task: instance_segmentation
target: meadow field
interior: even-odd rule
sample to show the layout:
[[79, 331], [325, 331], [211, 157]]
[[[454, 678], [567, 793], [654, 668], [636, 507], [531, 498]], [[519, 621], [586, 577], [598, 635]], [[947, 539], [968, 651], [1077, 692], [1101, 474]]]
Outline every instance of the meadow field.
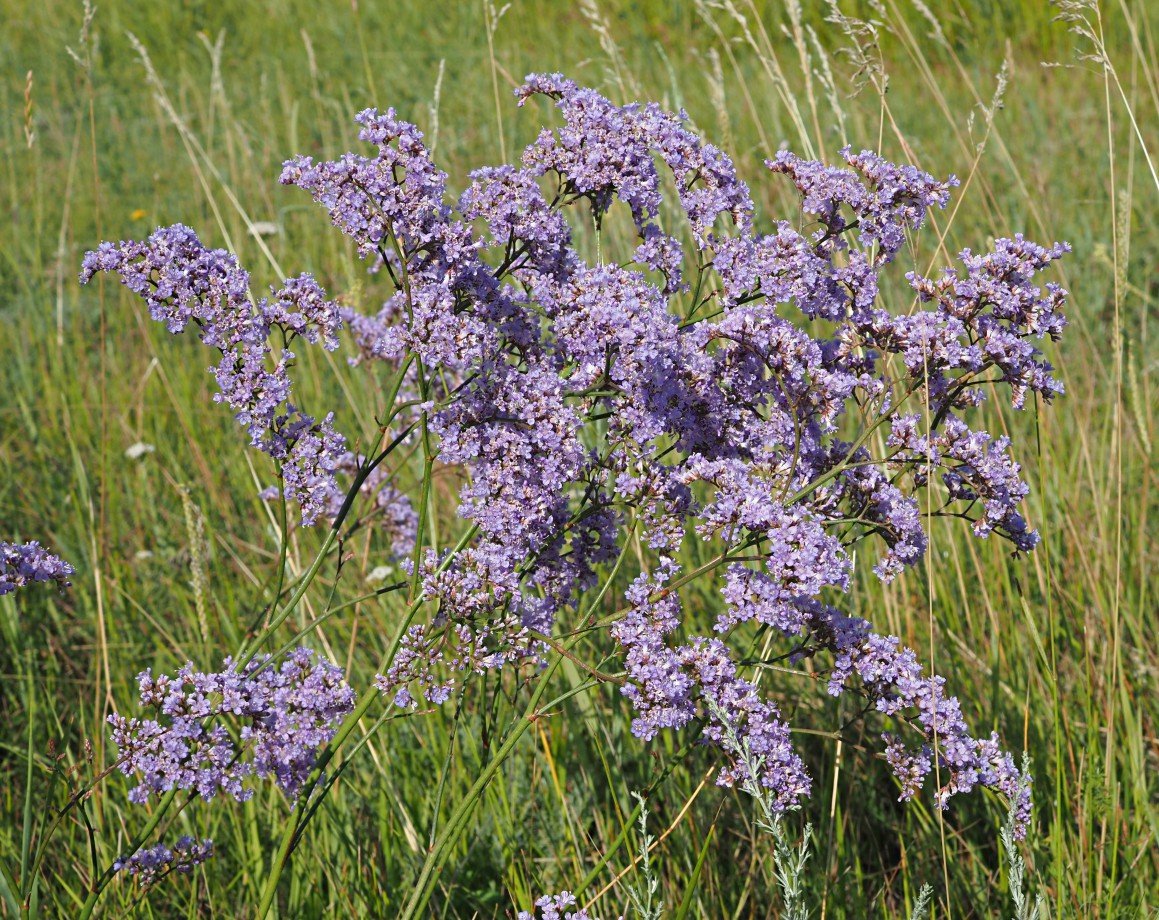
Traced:
[[[214, 840], [214, 858], [145, 889], [119, 876], [87, 907], [91, 885], [156, 811], [126, 798], [134, 782], [115, 772], [107, 716], [135, 712], [139, 671], [219, 666], [309, 570], [326, 528], [288, 531], [276, 505], [259, 497], [273, 473], [214, 395], [209, 355], [192, 334], [172, 337], [112, 275], [77, 283], [85, 251], [180, 222], [239, 256], [260, 289], [307, 270], [335, 297], [375, 313], [376, 280], [308, 195], [277, 182], [285, 159], [366, 151], [352, 118], [362, 109], [391, 107], [420, 128], [455, 197], [478, 166], [512, 162], [554, 116], [548, 104], [516, 106], [513, 92], [528, 72], [560, 72], [620, 103], [646, 99], [686, 112], [695, 132], [729, 152], [752, 191], [760, 229], [801, 214], [790, 184], [761, 165], [783, 148], [832, 163], [846, 144], [961, 180], [879, 295], [903, 309], [914, 299], [902, 278], [1014, 234], [1073, 247], [1049, 277], [1071, 292], [1062, 341], [1043, 346], [1066, 389], [1050, 406], [1030, 396], [1021, 412], [995, 391], [978, 413], [988, 431], [1010, 435], [1030, 490], [1021, 511], [1043, 537], [1035, 552], [1015, 557], [1001, 539], [977, 540], [962, 520], [930, 517], [926, 559], [886, 585], [855, 557], [844, 607], [914, 649], [947, 680], [972, 728], [1032, 763], [1034, 808], [1025, 842], [1026, 889], [1045, 898], [1039, 918], [1159, 918], [1159, 625], [1156, 614], [1159, 278], [1159, 3], [1109, 0], [1064, 9], [1034, 0], [858, 0], [829, 4], [752, 0], [616, 0], [413, 3], [399, 0], [166, 0], [158, 3], [0, 0], [0, 196], [0, 541], [39, 541], [76, 568], [66, 592], [41, 585], [0, 596], [0, 917], [258, 917], [292, 808], [272, 784], [242, 803], [223, 796], [167, 812], [148, 845], [183, 834]], [[525, 670], [476, 678], [445, 704], [405, 719], [384, 703], [371, 708], [328, 771], [330, 785], [270, 892], [278, 918], [398, 916], [513, 918], [543, 894], [571, 890], [595, 917], [648, 916], [630, 897], [655, 881], [664, 919], [785, 917], [773, 848], [748, 795], [716, 784], [720, 752], [669, 731], [646, 743], [631, 734], [632, 706], [615, 684], [586, 678], [622, 668], [609, 640], [553, 671], [544, 706], [496, 761], [506, 729], [529, 705]], [[811, 918], [909, 918], [925, 884], [934, 918], [1031, 917], [1012, 905], [1002, 799], [980, 789], [939, 811], [928, 788], [907, 803], [880, 752], [883, 719], [825, 691], [820, 662], [764, 677], [813, 781], [813, 794], [783, 822], [795, 841], [810, 823], [814, 845], [800, 878]], [[404, 592], [382, 593], [387, 543], [374, 526], [352, 534], [265, 646], [275, 652], [299, 633], [363, 694], [404, 613]], [[294, 383], [309, 405], [328, 406], [351, 443], [372, 441], [388, 384], [346, 361], [358, 350], [345, 332], [337, 351], [302, 348]], [[424, 471], [422, 452], [409, 451], [391, 473], [406, 491], [425, 481], [429, 544], [450, 546], [464, 528], [455, 511], [462, 476], [452, 464]], [[719, 586], [692, 583], [684, 599], [690, 630], [711, 633]], [[575, 229], [577, 249], [594, 254], [632, 236], [628, 220]], [[644, 562], [606, 573], [612, 611]], [[454, 827], [432, 873], [427, 854]]]

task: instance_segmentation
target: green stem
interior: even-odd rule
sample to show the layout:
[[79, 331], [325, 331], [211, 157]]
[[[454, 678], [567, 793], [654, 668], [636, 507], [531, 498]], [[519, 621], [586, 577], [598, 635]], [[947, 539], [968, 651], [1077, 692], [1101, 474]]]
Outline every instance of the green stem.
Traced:
[[278, 488], [280, 496], [281, 522], [280, 547], [276, 586], [270, 608], [275, 608], [281, 596], [284, 584], [289, 541], [288, 502], [285, 494], [284, 473], [281, 463], [277, 463], [277, 472]]
[[[492, 778], [515, 747], [516, 743], [539, 716], [539, 703], [553, 675], [568, 654], [588, 633], [581, 632], [573, 635], [559, 646], [559, 651], [545, 671], [537, 679], [536, 686], [521, 718], [512, 728], [491, 761], [476, 780], [439, 835], [425, 860], [400, 920], [414, 920], [425, 909], [433, 890], [432, 879], [440, 872], [453, 847], [458, 840], [475, 805]], [[628, 530], [623, 548], [599, 593], [586, 610], [591, 611], [597, 607], [616, 578], [624, 562], [636, 525], [634, 520]]]
[[[559, 653], [537, 681], [536, 687], [521, 718], [513, 727], [491, 761], [476, 780], [439, 835], [433, 848], [429, 851], [400, 920], [414, 920], [425, 908], [433, 890], [431, 883], [435, 875], [441, 871], [452, 846], [456, 843], [475, 804], [525, 732], [538, 719], [538, 706], [551, 678], [565, 657]], [[577, 637], [567, 645], [575, 645]]]
[[[162, 796], [149, 821], [128, 847], [128, 854], [134, 854], [154, 832], [177, 796], [178, 789], [174, 786]], [[95, 880], [76, 920], [89, 920], [102, 893], [115, 875], [115, 871], [111, 864], [99, 878]]]
[[417, 596], [421, 579], [421, 559], [429, 508], [434, 457], [425, 451], [425, 442], [426, 422], [424, 413], [423, 427], [424, 433], [424, 450], [425, 456], [421, 496], [412, 562], [412, 575], [408, 597], [408, 602], [413, 603]]
[[[300, 836], [299, 829], [303, 825], [304, 805], [328, 765], [380, 694], [377, 688], [371, 686], [351, 714], [344, 721], [331, 741], [322, 753], [303, 786], [305, 791], [299, 801], [303, 808], [297, 808], [287, 823], [274, 861], [264, 887], [256, 916], [260, 920], [264, 920], [273, 904], [280, 878], [288, 864], [295, 840]], [[420, 597], [410, 605], [391, 644], [380, 665], [382, 671], [394, 658], [402, 640], [424, 600]], [[451, 553], [441, 562], [437, 571], [444, 571], [477, 533], [477, 524], [467, 530]]]
[[315, 578], [338, 535], [336, 526], [329, 531], [310, 568], [282, 609], [268, 623], [248, 647], [244, 642], [238, 656], [238, 670], [242, 670], [256, 655], [261, 645], [293, 611], [304, 596]]
[[29, 868], [33, 823], [34, 736], [34, 728], [36, 721], [34, 670], [31, 666], [31, 655], [26, 652], [25, 661], [28, 688], [27, 693], [28, 729], [26, 759], [25, 795], [20, 865], [21, 871], [19, 896], [21, 900], [20, 912], [22, 920], [26, 920], [29, 915], [31, 898], [36, 876], [29, 872]]

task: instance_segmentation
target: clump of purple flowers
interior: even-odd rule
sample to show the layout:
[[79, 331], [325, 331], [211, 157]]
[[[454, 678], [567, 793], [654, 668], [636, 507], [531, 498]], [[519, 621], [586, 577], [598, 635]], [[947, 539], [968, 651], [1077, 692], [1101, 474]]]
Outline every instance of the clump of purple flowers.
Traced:
[[[539, 920], [600, 920], [591, 916], [585, 907], [577, 909], [577, 900], [571, 892], [564, 891], [558, 894], [542, 896], [535, 901]], [[519, 911], [517, 920], [536, 920], [536, 910], [531, 911]]]
[[143, 719], [114, 713], [108, 717], [113, 741], [119, 749], [119, 769], [127, 776], [138, 776], [141, 783], [128, 794], [131, 801], [144, 803], [153, 795], [175, 788], [194, 791], [207, 801], [222, 791], [242, 802], [254, 794], [251, 779], [271, 777], [289, 798], [297, 798], [317, 759], [317, 752], [332, 739], [339, 724], [354, 708], [355, 694], [344, 682], [342, 669], [324, 660], [315, 660], [314, 651], [301, 647], [276, 664], [268, 655], [257, 657], [240, 667], [228, 658], [219, 672], [201, 672], [188, 663], [172, 677], [145, 671], [139, 675], [140, 707], [157, 715]]
[[0, 596], [10, 593], [21, 587], [36, 583], [55, 582], [59, 590], [72, 586], [69, 578], [75, 571], [72, 565], [46, 550], [36, 541], [20, 544], [0, 541]]
[[161, 844], [140, 850], [127, 858], [119, 858], [112, 864], [115, 872], [127, 871], [142, 888], [148, 887], [173, 872], [189, 875], [196, 866], [205, 862], [215, 854], [212, 840], [206, 839], [198, 843], [193, 837], [185, 835], [178, 838], [171, 847]]
[[196, 325], [201, 342], [218, 350], [222, 357], [212, 370], [220, 390], [213, 398], [233, 409], [255, 448], [270, 455], [279, 464], [286, 497], [300, 505], [303, 524], [311, 525], [334, 488], [333, 472], [346, 440], [332, 428], [332, 413], [318, 421], [294, 404], [289, 370], [295, 356], [291, 346], [297, 338], [334, 350], [342, 321], [339, 309], [308, 274], [287, 280], [282, 288], [255, 302], [250, 290], [249, 275], [228, 251], [206, 248], [192, 230], [179, 224], [157, 230], [144, 242], [102, 243], [98, 249], [86, 254], [80, 279], [85, 284], [99, 271], [116, 272], [128, 288], [146, 300], [153, 320], [164, 323], [169, 333], [180, 334], [191, 324]]
[[[455, 204], [415, 125], [371, 109], [356, 118], [371, 152], [322, 163], [300, 156], [286, 163], [281, 179], [308, 192], [392, 290], [380, 307], [334, 306], [307, 275], [255, 304], [234, 257], [205, 247], [183, 226], [159, 230], [145, 243], [106, 244], [86, 258], [84, 275], [115, 270], [174, 333], [195, 321], [205, 342], [223, 352], [216, 379], [254, 444], [279, 461], [286, 497], [301, 503], [304, 524], [342, 504], [333, 473], [364, 461], [342, 450], [342, 436], [293, 407], [288, 372], [295, 337], [333, 347], [340, 324], [353, 332], [360, 363], [398, 375], [392, 419], [421, 434], [424, 457], [462, 470], [459, 515], [472, 524], [471, 538], [452, 554], [422, 547], [406, 562], [430, 619], [413, 623], [376, 686], [402, 706], [448, 699], [455, 673], [542, 662], [561, 617], [570, 631], [607, 612], [585, 608], [585, 596], [628, 552], [640, 561], [622, 611], [604, 619], [623, 653], [634, 733], [644, 739], [697, 722], [730, 762], [718, 781], [758, 790], [778, 813], [809, 793], [811, 783], [782, 715], [729, 645], [735, 632], [760, 630], [828, 672], [830, 693], [854, 692], [916, 740], [884, 734], [885, 755], [910, 799], [938, 766], [937, 804], [982, 784], [1015, 799], [1023, 828], [1030, 815], [1027, 782], [994, 737], [976, 739], [941, 677], [925, 674], [913, 651], [832, 605], [849, 588], [854, 545], [887, 582], [921, 561], [929, 544], [922, 517], [964, 517], [979, 537], [1007, 539], [1016, 552], [1031, 552], [1040, 539], [1019, 510], [1028, 490], [1006, 440], [969, 426], [965, 417], [995, 385], [1008, 385], [1016, 410], [1032, 395], [1048, 402], [1063, 389], [1037, 344], [1061, 335], [1066, 291], [1037, 279], [1068, 246], [1041, 247], [1016, 235], [932, 279], [909, 271], [916, 309], [895, 313], [884, 306], [880, 281], [934, 208], [945, 208], [956, 181], [846, 147], [839, 163], [810, 162], [785, 151], [765, 164], [799, 194], [800, 211], [760, 232], [752, 196], [727, 155], [654, 104], [618, 104], [557, 74], [531, 75], [516, 93], [520, 105], [543, 96], [559, 111], [561, 127], [541, 131], [517, 164], [478, 169]], [[288, 792], [350, 701], [335, 679], [293, 712], [309, 714], [305, 733], [262, 694], [266, 665], [237, 674], [229, 663], [219, 675], [182, 670], [172, 687], [142, 676], [142, 703], [161, 708], [167, 722], [114, 723], [130, 771], [145, 775], [137, 798], [171, 785], [241, 795], [247, 773], [273, 773]], [[391, 521], [395, 554], [413, 549], [422, 517], [382, 472], [360, 486]], [[680, 588], [697, 577], [718, 579], [722, 601], [713, 636], [689, 635]], [[621, 218], [636, 240], [614, 259], [581, 252], [572, 224], [605, 228]], [[207, 716], [255, 717], [239, 748]], [[712, 561], [688, 572], [675, 560], [694, 539], [705, 543]], [[683, 230], [665, 225], [675, 209], [687, 219]], [[562, 894], [539, 907], [562, 914]]]

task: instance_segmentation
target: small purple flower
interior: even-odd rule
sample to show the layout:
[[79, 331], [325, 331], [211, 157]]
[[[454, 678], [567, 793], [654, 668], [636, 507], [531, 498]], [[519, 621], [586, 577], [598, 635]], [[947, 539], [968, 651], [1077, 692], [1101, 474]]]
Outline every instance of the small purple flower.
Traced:
[[532, 280], [536, 274], [559, 277], [566, 274], [576, 259], [571, 246], [571, 230], [565, 218], [547, 202], [532, 172], [508, 166], [478, 169], [471, 174], [472, 183], [460, 198], [459, 207], [466, 221], [481, 221], [487, 227], [487, 247], [508, 264], [508, 269], [514, 277]]
[[[139, 675], [140, 707], [155, 712], [156, 718], [128, 718], [116, 712], [108, 717], [112, 739], [120, 751], [119, 769], [125, 776], [138, 775], [141, 784], [130, 792], [130, 800], [141, 803], [172, 788], [194, 790], [208, 801], [221, 791], [242, 802], [253, 795], [252, 778], [270, 777], [292, 799], [303, 793], [303, 783], [316, 762], [317, 752], [332, 739], [340, 722], [354, 708], [355, 694], [344, 682], [341, 668], [315, 657], [311, 650], [299, 647], [276, 666], [268, 655], [256, 658], [240, 669], [228, 658], [220, 672], [199, 672], [189, 662], [173, 678], [146, 670]], [[237, 742], [221, 723], [222, 718], [238, 723]]]
[[942, 278], [933, 280], [911, 273], [906, 276], [923, 301], [935, 301], [939, 318], [966, 328], [973, 346], [979, 353], [980, 367], [996, 367], [1011, 387], [1013, 407], [1022, 409], [1027, 392], [1038, 392], [1047, 403], [1064, 388], [1054, 376], [1049, 362], [1039, 360], [1041, 354], [1032, 341], [1047, 338], [1058, 341], [1067, 322], [1061, 311], [1068, 292], [1053, 282], [1040, 287], [1035, 284], [1036, 275], [1071, 250], [1069, 244], [1057, 243], [1048, 248], [1031, 242], [1018, 233], [1013, 239], [998, 239], [993, 252], [978, 257], [968, 249], [959, 254], [967, 272], [964, 278], [953, 268], [944, 269]]
[[55, 582], [59, 590], [72, 586], [69, 577], [75, 573], [74, 567], [57, 556], [48, 552], [36, 541], [23, 544], [16, 544], [0, 541], [0, 597], [33, 583]]
[[173, 872], [189, 875], [195, 867], [205, 862], [215, 854], [213, 840], [205, 839], [199, 843], [191, 836], [180, 836], [171, 847], [160, 844], [140, 850], [126, 858], [119, 858], [113, 862], [113, 872], [127, 871], [141, 888], [149, 887]]
[[556, 920], [600, 920], [589, 914], [586, 908], [578, 908], [578, 901], [571, 892], [566, 890], [558, 894], [542, 896], [535, 901], [535, 907], [539, 909], [538, 916], [535, 910], [529, 911], [519, 911], [517, 920], [538, 920]]
[[273, 292], [272, 299], [265, 301], [260, 305], [263, 316], [267, 324], [280, 328], [287, 337], [287, 344], [294, 337], [302, 337], [312, 344], [321, 343], [326, 350], [333, 351], [338, 347], [337, 333], [342, 328], [343, 322], [341, 311], [337, 304], [327, 300], [325, 293], [310, 274], [304, 274], [296, 278], [287, 279], [282, 289]]
[[360, 255], [364, 257], [378, 253], [378, 246], [388, 246], [388, 236], [394, 236], [408, 252], [422, 246], [439, 233], [440, 225], [446, 221], [450, 209], [443, 203], [446, 175], [435, 168], [422, 141], [422, 135], [414, 125], [398, 120], [392, 108], [384, 114], [368, 108], [355, 117], [362, 127], [358, 138], [379, 147], [378, 156], [370, 158], [349, 154], [334, 162], [317, 164], [309, 157], [298, 157], [286, 163], [281, 176], [282, 183], [296, 185], [310, 192], [316, 201], [327, 208], [335, 225], [356, 241]]

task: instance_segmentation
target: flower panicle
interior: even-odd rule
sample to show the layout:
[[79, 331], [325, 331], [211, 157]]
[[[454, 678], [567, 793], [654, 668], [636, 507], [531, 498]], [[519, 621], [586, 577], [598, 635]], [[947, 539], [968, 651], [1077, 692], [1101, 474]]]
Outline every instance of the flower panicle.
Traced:
[[71, 586], [70, 578], [75, 572], [73, 566], [56, 555], [49, 552], [36, 541], [19, 544], [0, 541], [0, 597], [32, 584], [53, 582], [60, 591]]
[[[918, 309], [897, 314], [882, 303], [880, 280], [935, 210], [946, 208], [957, 180], [846, 147], [833, 165], [782, 152], [765, 165], [797, 192], [800, 212], [758, 231], [752, 194], [726, 154], [694, 133], [686, 116], [649, 103], [618, 104], [560, 74], [531, 74], [516, 92], [520, 106], [539, 96], [553, 105], [558, 126], [541, 130], [516, 163], [476, 169], [454, 202], [419, 130], [390, 111], [365, 110], [357, 118], [367, 150], [324, 163], [300, 156], [286, 162], [280, 179], [309, 193], [392, 291], [368, 311], [331, 302], [310, 275], [298, 276], [255, 305], [238, 260], [179, 226], [158, 230], [144, 243], [105, 244], [86, 257], [82, 278], [115, 271], [173, 333], [195, 326], [202, 341], [220, 351], [217, 399], [231, 406], [255, 445], [280, 463], [283, 495], [301, 504], [303, 523], [335, 515], [345, 496], [335, 478], [356, 473], [365, 459], [347, 450], [329, 415], [319, 421], [296, 407], [290, 380], [294, 341], [334, 348], [341, 328], [350, 330], [358, 364], [383, 363], [399, 375], [398, 425], [421, 424], [424, 449], [462, 471], [458, 513], [473, 529], [456, 553], [418, 546], [419, 516], [384, 465], [360, 486], [390, 535], [392, 562], [407, 574], [430, 620], [412, 622], [375, 686], [401, 707], [445, 703], [462, 673], [544, 662], [558, 621], [586, 609], [586, 593], [627, 557], [640, 562], [611, 631], [624, 660], [623, 691], [636, 710], [631, 730], [643, 741], [695, 724], [728, 761], [717, 781], [756, 790], [778, 815], [808, 795], [812, 785], [780, 710], [728, 644], [733, 632], [753, 622], [828, 672], [830, 693], [858, 692], [883, 716], [918, 733], [916, 745], [887, 732], [884, 752], [908, 799], [937, 771], [937, 805], [983, 784], [1015, 800], [1019, 821], [1029, 820], [1029, 784], [995, 737], [976, 737], [942, 677], [924, 672], [911, 649], [831, 605], [849, 590], [854, 546], [884, 582], [900, 577], [928, 552], [925, 515], [965, 517], [977, 537], [1005, 539], [1016, 552], [1032, 552], [1041, 538], [1021, 511], [1028, 488], [1008, 440], [971, 426], [967, 419], [995, 385], [1008, 388], [1014, 407], [1063, 392], [1041, 348], [1064, 333], [1066, 290], [1041, 278], [1069, 248], [1012, 237], [933, 278], [909, 273]], [[145, 721], [115, 717], [114, 732], [142, 798], [172, 786], [245, 796], [254, 777], [271, 776], [292, 797], [352, 695], [328, 667], [290, 656], [288, 677], [275, 662], [205, 675], [187, 668], [171, 679], [143, 677], [142, 704], [157, 711]], [[636, 239], [614, 259], [580, 253], [568, 217], [578, 207], [598, 230], [616, 202], [630, 214]], [[690, 635], [680, 587], [701, 576], [717, 579], [722, 596], [712, 635]], [[712, 545], [715, 562], [687, 573], [674, 563], [689, 540]], [[268, 699], [274, 679], [289, 681], [292, 720]], [[211, 722], [218, 717], [252, 719], [237, 740]], [[548, 897], [541, 916], [571, 907]]]

